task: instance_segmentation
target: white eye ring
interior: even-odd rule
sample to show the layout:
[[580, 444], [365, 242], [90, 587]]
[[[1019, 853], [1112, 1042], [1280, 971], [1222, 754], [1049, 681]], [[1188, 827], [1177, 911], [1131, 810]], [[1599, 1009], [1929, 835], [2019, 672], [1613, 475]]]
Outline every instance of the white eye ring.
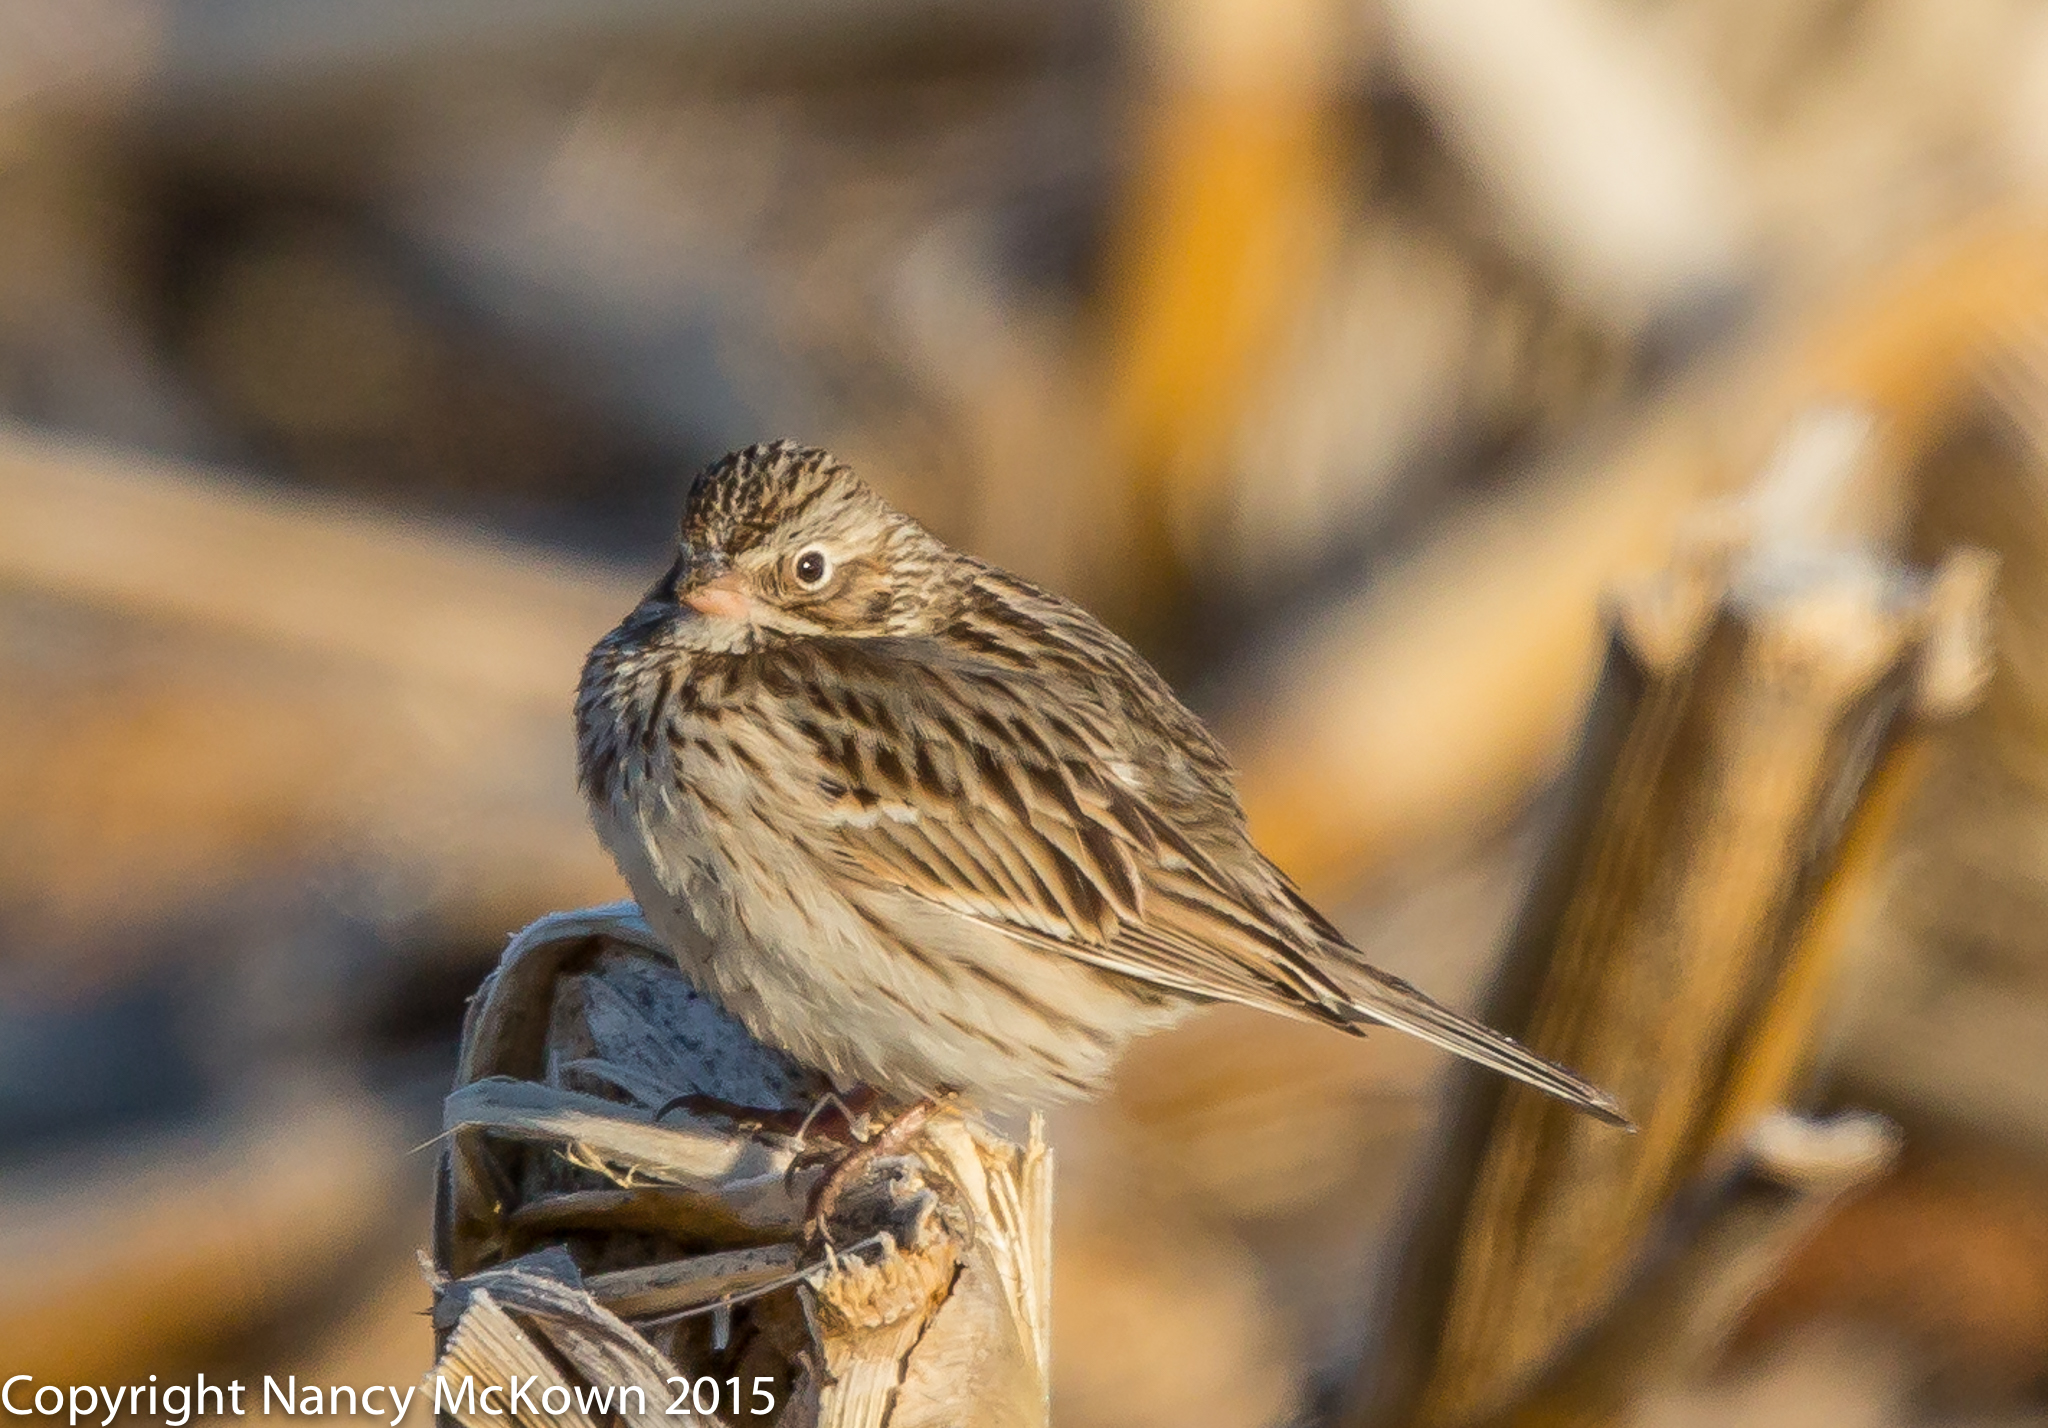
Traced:
[[832, 563], [825, 551], [814, 546], [803, 550], [792, 563], [792, 571], [798, 583], [808, 589], [815, 589], [824, 584], [832, 572]]

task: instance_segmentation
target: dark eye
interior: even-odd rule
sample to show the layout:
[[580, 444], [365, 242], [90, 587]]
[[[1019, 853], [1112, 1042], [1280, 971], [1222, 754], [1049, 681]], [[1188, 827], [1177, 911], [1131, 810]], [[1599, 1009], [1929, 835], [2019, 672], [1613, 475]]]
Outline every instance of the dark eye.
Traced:
[[830, 572], [830, 561], [823, 551], [814, 547], [803, 551], [794, 561], [794, 573], [799, 583], [809, 588], [815, 588], [824, 582]]

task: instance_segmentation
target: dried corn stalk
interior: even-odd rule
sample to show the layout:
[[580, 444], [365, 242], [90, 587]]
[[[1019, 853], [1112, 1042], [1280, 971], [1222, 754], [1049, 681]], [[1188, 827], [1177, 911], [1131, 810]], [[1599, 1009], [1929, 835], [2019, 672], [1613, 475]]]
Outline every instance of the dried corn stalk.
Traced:
[[[1570, 1346], [1635, 1306], [1636, 1268], [1672, 1209], [1761, 1115], [1800, 1096], [1838, 947], [1923, 729], [1974, 701], [1982, 681], [1989, 561], [1954, 554], [1930, 577], [1889, 560], [1883, 541], [1899, 512], [1867, 418], [1834, 410], [1804, 420], [1750, 500], [1708, 527], [1664, 573], [1614, 596], [1608, 659], [1587, 719], [1569, 812], [1516, 929], [1488, 1018], [1617, 1093], [1641, 1132], [1623, 1136], [1495, 1081], [1468, 1077], [1400, 1276], [1363, 1422], [1455, 1425], [1510, 1418], [1536, 1384], [1553, 1382]], [[1552, 1398], [1543, 1421], [1601, 1421]]]
[[[950, 1114], [934, 1118], [913, 1155], [883, 1159], [844, 1198], [827, 1245], [806, 1244], [802, 1220], [823, 1168], [799, 1161], [798, 1124], [826, 1098], [828, 1083], [763, 1046], [687, 984], [635, 909], [626, 904], [545, 918], [516, 937], [468, 1015], [457, 1087], [445, 1104], [448, 1137], [435, 1222], [439, 1410], [461, 1423], [666, 1421], [674, 1407], [705, 1423], [1038, 1426], [1046, 1421], [1051, 1161], [1036, 1120], [1023, 1148]], [[518, 1404], [504, 1390], [485, 1403], [482, 1387], [528, 1382]]]
[[1852, 1113], [1824, 1122], [1779, 1112], [1759, 1118], [1667, 1209], [1655, 1233], [1648, 1237], [1620, 1297], [1629, 1312], [1605, 1316], [1564, 1348], [1525, 1393], [1492, 1420], [1488, 1428], [1531, 1423], [1554, 1425], [1622, 1422], [1635, 1396], [1648, 1386], [1680, 1381], [1713, 1365], [1746, 1308], [1843, 1198], [1871, 1184], [1894, 1165], [1903, 1139], [1896, 1125], [1872, 1113]]

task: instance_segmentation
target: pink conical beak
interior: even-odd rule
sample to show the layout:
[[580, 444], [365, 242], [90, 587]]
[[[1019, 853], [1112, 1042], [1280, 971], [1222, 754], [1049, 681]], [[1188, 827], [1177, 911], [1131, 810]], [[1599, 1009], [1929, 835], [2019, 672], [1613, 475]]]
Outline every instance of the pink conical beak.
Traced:
[[684, 602], [701, 614], [723, 619], [744, 620], [750, 616], [751, 602], [740, 576], [733, 572], [726, 572], [683, 595]]

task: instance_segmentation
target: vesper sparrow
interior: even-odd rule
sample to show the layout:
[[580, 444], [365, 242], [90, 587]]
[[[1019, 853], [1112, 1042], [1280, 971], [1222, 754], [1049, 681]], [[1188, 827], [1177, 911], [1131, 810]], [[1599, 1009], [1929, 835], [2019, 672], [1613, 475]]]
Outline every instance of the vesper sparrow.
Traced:
[[1236, 1002], [1355, 1032], [1372, 1023], [1399, 1028], [1625, 1126], [1616, 1102], [1597, 1088], [1372, 967], [1251, 843], [1224, 750], [1135, 651], [1076, 605], [944, 545], [822, 451], [780, 441], [733, 453], [698, 475], [688, 495], [675, 565], [587, 658], [577, 704], [580, 780], [600, 836], [690, 979], [765, 1042], [836, 1078], [906, 1102], [955, 1093], [986, 1109], [1014, 1108], [1098, 1093], [1125, 1043], [1210, 1002]]

